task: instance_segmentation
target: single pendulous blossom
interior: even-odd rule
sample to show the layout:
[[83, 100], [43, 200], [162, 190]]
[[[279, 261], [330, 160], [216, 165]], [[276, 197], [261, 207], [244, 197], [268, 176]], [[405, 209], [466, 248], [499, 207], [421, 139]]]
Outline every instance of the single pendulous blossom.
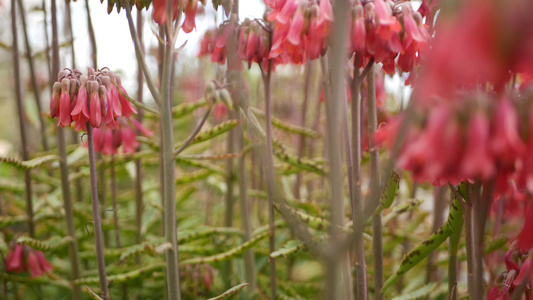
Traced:
[[11, 243], [10, 250], [7, 254], [5, 260], [5, 265], [6, 271], [14, 273], [25, 273], [29, 272], [31, 277], [38, 277], [51, 272], [53, 270], [53, 266], [47, 261], [42, 252], [33, 249], [23, 244]]
[[84, 75], [76, 70], [73, 71], [66, 69], [58, 74], [59, 81], [54, 84], [53, 91], [50, 103], [50, 114], [52, 118], [58, 118], [58, 126], [65, 127], [70, 127], [73, 121], [75, 123], [74, 128], [77, 131], [86, 131], [86, 124], [89, 123], [92, 127], [97, 128], [104, 126], [110, 128], [116, 128], [116, 118], [123, 116], [128, 117], [137, 112], [127, 100], [127, 93], [121, 84], [120, 77], [112, 72], [106, 69], [95, 71], [90, 69], [88, 75]]

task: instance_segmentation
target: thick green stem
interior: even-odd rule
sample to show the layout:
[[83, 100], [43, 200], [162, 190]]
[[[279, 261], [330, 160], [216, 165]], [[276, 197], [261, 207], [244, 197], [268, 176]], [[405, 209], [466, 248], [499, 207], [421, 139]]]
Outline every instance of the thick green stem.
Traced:
[[[226, 162], [226, 186], [225, 203], [224, 226], [228, 228], [233, 227], [234, 211], [234, 180], [235, 176], [234, 167], [234, 162], [233, 158], [229, 158]], [[232, 269], [231, 260], [229, 260], [223, 263], [221, 272], [223, 281], [226, 290], [232, 287], [231, 279]], [[226, 143], [227, 153], [234, 153], [235, 149], [235, 131], [231, 129], [228, 133]], [[236, 113], [230, 112], [230, 116], [234, 118]]]
[[353, 187], [352, 216], [352, 220], [354, 225], [355, 257], [356, 285], [357, 299], [365, 300], [368, 299], [368, 288], [366, 270], [366, 263], [364, 250], [363, 231], [364, 227], [361, 182], [361, 107], [359, 69], [359, 54], [356, 54], [354, 60], [354, 72], [353, 79], [351, 83], [351, 96], [352, 100], [351, 105], [352, 125], [352, 139], [353, 177]]
[[[376, 102], [375, 79], [374, 72], [375, 66], [370, 66], [367, 77], [367, 83], [368, 131], [369, 141], [370, 163], [370, 192], [372, 196], [379, 192], [380, 188], [379, 177], [379, 171], [378, 150], [375, 146], [372, 137], [377, 128], [377, 115]], [[374, 214], [372, 219], [373, 227], [373, 238], [372, 242], [373, 255], [374, 277], [375, 292], [374, 299], [379, 300], [384, 299], [381, 290], [384, 282], [383, 263], [382, 227], [380, 214]]]
[[[272, 60], [269, 60], [267, 69], [264, 77], [265, 105], [266, 139], [266, 167], [265, 165], [268, 205], [268, 214], [270, 235], [269, 238], [269, 250], [271, 254], [275, 251], [275, 241], [274, 198], [275, 181], [273, 159], [273, 150], [272, 143], [273, 139], [272, 132], [272, 112], [271, 89]], [[271, 299], [277, 299], [277, 285], [276, 262], [274, 258], [270, 257], [270, 283]]]
[[449, 241], [449, 249], [448, 272], [448, 288], [449, 300], [457, 300], [457, 276], [458, 258], [457, 254], [462, 233], [463, 223], [462, 219], [458, 218], [457, 224], [450, 236]]
[[96, 162], [93, 138], [93, 129], [91, 125], [87, 124], [88, 147], [89, 157], [90, 178], [91, 192], [92, 211], [96, 254], [98, 271], [99, 281], [100, 281], [101, 295], [103, 299], [109, 299], [109, 295], [106, 272], [105, 268], [104, 245], [99, 204], [98, 196]]
[[[300, 125], [303, 129], [306, 124], [307, 114], [312, 85], [313, 61], [310, 60], [306, 62], [305, 69], [304, 94], [303, 100], [301, 108]], [[300, 171], [297, 175], [295, 184], [293, 190], [294, 197], [297, 199], [300, 199], [300, 190], [302, 178], [302, 174]], [[300, 158], [304, 156], [306, 137], [303, 135], [299, 135], [298, 146], [298, 154], [297, 154]]]
[[[135, 212], [136, 236], [135, 240], [136, 244], [140, 244], [142, 240], [142, 225], [143, 203], [142, 180], [142, 167], [141, 160], [139, 159], [135, 161], [135, 171], [136, 175], [135, 182]], [[142, 103], [143, 101], [143, 76], [141, 64], [138, 61], [137, 76], [137, 100]], [[137, 32], [138, 38], [141, 42], [141, 47], [144, 53], [144, 47], [142, 44], [142, 30], [143, 26], [142, 11], [138, 10], [137, 13], [137, 28], [139, 29]], [[138, 111], [137, 120], [142, 123], [143, 117], [143, 111], [142, 109]], [[137, 263], [140, 263], [140, 256], [137, 256]]]
[[[171, 23], [167, 21], [166, 28], [166, 41], [161, 82], [161, 102], [162, 148], [163, 183], [164, 195], [164, 224], [166, 240], [173, 246], [166, 251], [166, 258], [167, 268], [166, 267], [168, 299], [172, 300], [181, 300], [179, 269], [178, 247], [177, 238], [176, 203], [175, 169], [174, 171], [175, 162], [173, 150], [174, 140], [172, 117], [172, 108], [171, 73], [172, 69], [174, 41]], [[172, 2], [168, 0], [167, 7], [167, 20], [172, 20]], [[131, 11], [128, 18], [131, 19]], [[176, 22], [180, 22], [179, 17]]]
[[[434, 195], [433, 218], [432, 233], [435, 233], [443, 225], [444, 221], [444, 213], [446, 201], [447, 187], [435, 187], [433, 195]], [[434, 262], [436, 257], [436, 253], [432, 252], [428, 257], [426, 268], [426, 283], [438, 281], [438, 278], [436, 278]]]
[[[24, 106], [22, 96], [22, 87], [20, 71], [20, 62], [18, 46], [18, 37], [16, 19], [17, 21], [16, 12], [16, 0], [11, 0], [11, 14], [12, 36], [13, 39], [12, 44], [13, 65], [15, 86], [15, 92], [20, 133], [22, 150], [22, 159], [25, 161], [29, 159], [29, 147], [27, 139], [27, 132], [26, 123], [24, 115]], [[25, 190], [26, 210], [28, 217], [28, 221], [29, 233], [31, 237], [35, 237], [35, 230], [33, 216], [32, 192], [31, 171], [30, 169], [24, 171]]]
[[473, 198], [475, 210], [473, 214], [474, 231], [475, 263], [475, 286], [478, 294], [481, 298], [485, 297], [484, 293], [483, 264], [484, 242], [485, 227], [490, 206], [491, 206], [491, 184], [488, 184], [483, 190], [483, 197], [482, 194], [482, 185], [480, 181], [473, 185], [474, 191]]
[[467, 265], [468, 293], [472, 299], [479, 299], [477, 294], [474, 277], [475, 273], [475, 248], [473, 218], [473, 206], [471, 201], [472, 197], [471, 185], [467, 184], [467, 198], [465, 199], [468, 203], [463, 203], [464, 218], [465, 234], [466, 250], [467, 258]]
[[335, 1], [334, 14], [335, 18], [331, 48], [328, 50], [331, 64], [324, 64], [327, 70], [323, 70], [326, 74], [330, 74], [331, 78], [326, 77], [326, 88], [331, 91], [331, 98], [326, 101], [327, 155], [330, 168], [329, 179], [331, 194], [331, 231], [333, 247], [328, 250], [329, 254], [325, 261], [328, 265], [325, 299], [353, 299], [352, 279], [348, 257], [348, 252], [340, 249], [341, 232], [337, 229], [343, 226], [345, 213], [344, 202], [343, 172], [341, 162], [340, 139], [342, 114], [341, 109], [343, 101], [346, 101], [345, 76], [345, 67], [348, 59], [345, 54], [347, 41], [347, 35], [343, 28], [347, 28], [349, 19], [349, 1]]

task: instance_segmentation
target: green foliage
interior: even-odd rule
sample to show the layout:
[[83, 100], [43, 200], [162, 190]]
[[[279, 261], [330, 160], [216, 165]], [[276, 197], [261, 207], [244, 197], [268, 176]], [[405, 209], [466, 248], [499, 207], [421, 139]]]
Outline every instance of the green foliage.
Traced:
[[73, 241], [70, 237], [63, 237], [55, 236], [45, 241], [42, 241], [28, 237], [20, 237], [17, 239], [17, 243], [25, 244], [35, 249], [44, 250], [54, 250], [66, 246]]
[[233, 287], [222, 294], [218, 296], [211, 298], [207, 299], [210, 300], [217, 300], [229, 298], [237, 293], [245, 287], [249, 285], [249, 283], [243, 283]]

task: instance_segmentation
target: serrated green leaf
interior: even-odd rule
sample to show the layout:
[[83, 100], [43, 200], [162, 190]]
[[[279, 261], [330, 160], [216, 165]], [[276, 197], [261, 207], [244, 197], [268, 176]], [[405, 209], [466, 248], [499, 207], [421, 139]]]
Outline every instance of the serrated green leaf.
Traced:
[[66, 245], [71, 242], [72, 242], [72, 238], [68, 236], [64, 237], [54, 236], [47, 240], [43, 241], [35, 239], [28, 237], [22, 236], [17, 239], [17, 243], [19, 243], [27, 245], [34, 249], [45, 250], [57, 249], [62, 247]]
[[29, 169], [33, 169], [42, 165], [48, 162], [51, 162], [59, 160], [59, 157], [55, 155], [47, 155], [41, 157], [35, 158], [31, 160], [23, 161], [15, 158], [9, 157], [0, 157], [0, 162], [8, 164], [20, 169], [28, 170]]
[[[204, 131], [199, 133], [190, 143], [190, 145], [192, 145], [207, 141], [216, 137], [232, 129], [239, 124], [239, 120], [228, 120]], [[180, 147], [176, 147], [176, 149], [178, 148]]]
[[381, 291], [387, 290], [400, 277], [416, 265], [436, 249], [440, 245], [452, 234], [453, 230], [457, 230], [457, 223], [462, 221], [462, 207], [458, 199], [454, 199], [449, 212], [447, 221], [443, 226], [415, 248], [405, 255], [400, 264], [399, 268], [394, 275], [388, 278]]

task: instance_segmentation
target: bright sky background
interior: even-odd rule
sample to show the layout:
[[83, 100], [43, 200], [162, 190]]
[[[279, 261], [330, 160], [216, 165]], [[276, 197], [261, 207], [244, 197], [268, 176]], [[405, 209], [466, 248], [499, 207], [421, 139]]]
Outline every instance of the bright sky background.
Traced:
[[[130, 35], [125, 12], [121, 10], [118, 14], [115, 9], [111, 14], [107, 15], [107, 0], [102, 4], [96, 0], [89, 0], [94, 29], [97, 38], [98, 58], [99, 67], [106, 66], [115, 71], [121, 70], [124, 74], [124, 84], [127, 90], [134, 91], [137, 64], [133, 45]], [[71, 4], [72, 10], [75, 42], [76, 60], [78, 68], [90, 65], [90, 46], [87, 31], [87, 25], [84, 0], [80, 0]], [[196, 18], [197, 30], [187, 34], [180, 32], [176, 47], [180, 47], [187, 40], [187, 44], [183, 52], [188, 55], [193, 56], [197, 53], [200, 40], [206, 29], [215, 28], [215, 12], [209, 0], [203, 15]], [[265, 7], [261, 0], [247, 0], [240, 3], [240, 19], [259, 17], [263, 15]], [[151, 19], [151, 13], [144, 10], [143, 14], [145, 19], [144, 36], [145, 46], [158, 44], [152, 30], [158, 31], [156, 25]], [[151, 58], [147, 62], [155, 75], [157, 65], [155, 59]], [[222, 19], [221, 8], [216, 16], [219, 23]], [[70, 58], [66, 58], [64, 66], [69, 65]], [[136, 18], [136, 9], [134, 9], [134, 21]]]
[[[136, 91], [135, 82], [137, 64], [127, 22], [125, 11], [118, 13], [114, 10], [111, 14], [107, 15], [107, 0], [102, 3], [97, 0], [88, 0], [97, 41], [99, 68], [108, 67], [112, 70], [122, 74], [123, 84], [127, 90], [132, 92]], [[71, 3], [76, 59], [76, 67], [85, 73], [85, 68], [91, 64], [90, 57], [90, 48], [85, 7], [85, 0], [79, 0]], [[198, 51], [199, 42], [206, 29], [215, 27], [215, 18], [219, 24], [223, 19], [222, 8], [216, 14], [209, 0], [205, 12], [205, 14], [196, 18], [197, 29], [189, 34], [181, 32], [176, 47], [180, 46], [187, 40], [187, 44], [183, 51], [182, 59], [185, 55], [195, 56]], [[35, 9], [41, 5], [41, 0], [24, 0], [25, 7], [27, 14], [28, 29], [34, 53], [44, 48], [44, 17], [41, 11]], [[264, 12], [265, 6], [263, 0], [240, 0], [240, 19], [248, 18], [261, 18]], [[2, 42], [9, 45], [11, 40], [10, 25], [10, 1], [2, 0], [3, 4], [0, 8], [0, 38]], [[155, 23], [151, 20], [151, 11], [144, 10], [144, 41], [147, 48], [157, 46], [157, 40], [152, 31], [157, 31]], [[404, 99], [408, 98], [411, 89], [404, 89], [400, 77], [396, 75], [392, 78], [386, 77], [386, 88], [389, 94], [396, 94], [397, 100], [403, 91]], [[63, 31], [64, 1], [58, 0], [58, 10], [60, 43], [64, 42], [65, 35]], [[70, 51], [66, 50], [61, 58], [61, 67], [71, 67]], [[152, 70], [152, 74], [156, 74], [157, 63], [153, 57], [147, 55], [147, 63]], [[22, 32], [20, 32], [19, 41], [19, 47], [23, 48]], [[8, 56], [0, 59], [6, 63], [10, 64]], [[413, 6], [418, 7], [418, 1], [413, 1]], [[148, 90], [144, 88], [147, 98], [149, 94]], [[45, 74], [48, 70], [42, 69], [41, 73]], [[136, 18], [136, 8], [132, 17]], [[50, 14], [47, 21], [50, 27]], [[46, 1], [49, 6], [51, 1]]]

